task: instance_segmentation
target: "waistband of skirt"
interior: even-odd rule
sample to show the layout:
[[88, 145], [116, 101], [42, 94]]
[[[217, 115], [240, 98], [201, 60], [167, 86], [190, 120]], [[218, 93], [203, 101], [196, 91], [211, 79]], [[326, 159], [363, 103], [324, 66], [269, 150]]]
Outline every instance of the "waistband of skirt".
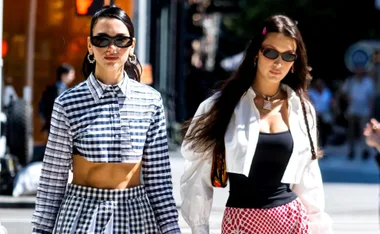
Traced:
[[69, 183], [67, 187], [66, 195], [76, 196], [87, 199], [100, 200], [129, 200], [145, 196], [146, 194], [144, 185], [140, 185], [135, 187], [122, 189], [103, 189], [83, 186]]
[[247, 210], [258, 210], [262, 211], [282, 209], [284, 207], [298, 208], [299, 207], [302, 209], [306, 210], [306, 209], [303, 204], [299, 197], [297, 197], [297, 198], [287, 203], [281, 205], [268, 208], [242, 208], [232, 207], [226, 206], [227, 209], [240, 210], [238, 209]]

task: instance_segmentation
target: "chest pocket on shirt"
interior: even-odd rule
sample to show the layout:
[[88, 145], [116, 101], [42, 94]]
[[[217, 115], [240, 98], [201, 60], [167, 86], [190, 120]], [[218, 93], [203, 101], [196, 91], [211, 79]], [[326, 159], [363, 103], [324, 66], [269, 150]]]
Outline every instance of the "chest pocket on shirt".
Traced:
[[151, 120], [149, 119], [134, 119], [128, 121], [128, 126], [129, 126], [128, 130], [130, 138], [131, 150], [140, 154], [142, 154], [143, 149], [147, 138], [147, 134], [151, 124]]

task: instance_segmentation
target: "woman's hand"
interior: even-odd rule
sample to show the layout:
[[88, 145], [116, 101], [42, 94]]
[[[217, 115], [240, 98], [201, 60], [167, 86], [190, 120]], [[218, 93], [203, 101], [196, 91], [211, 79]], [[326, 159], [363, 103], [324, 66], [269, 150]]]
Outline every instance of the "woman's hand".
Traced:
[[380, 152], [380, 123], [375, 119], [371, 119], [369, 123], [367, 123], [365, 128], [364, 129], [363, 135], [366, 137], [366, 141], [367, 145], [372, 147], [376, 147], [379, 152]]

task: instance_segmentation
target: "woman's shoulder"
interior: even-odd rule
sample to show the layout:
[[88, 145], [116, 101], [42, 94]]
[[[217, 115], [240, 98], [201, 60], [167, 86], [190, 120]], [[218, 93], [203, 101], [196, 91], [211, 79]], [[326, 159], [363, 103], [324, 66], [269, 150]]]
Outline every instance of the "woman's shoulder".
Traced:
[[78, 97], [83, 95], [84, 93], [89, 92], [89, 89], [87, 87], [86, 81], [83, 81], [78, 84], [66, 90], [61, 94], [57, 97], [56, 101], [57, 101], [63, 104], [64, 103], [69, 102], [74, 98], [78, 98]]
[[221, 92], [220, 91], [213, 94], [200, 103], [197, 113], [198, 112], [204, 113], [211, 109], [212, 106], [219, 96], [220, 96]]
[[220, 96], [221, 95], [221, 91], [220, 91], [213, 93], [213, 94], [204, 100], [201, 104], [206, 105], [212, 105]]
[[161, 101], [162, 97], [161, 98], [161, 93], [154, 88], [148, 85], [137, 81], [129, 78], [127, 88], [130, 92], [133, 97], [143, 98], [143, 97], [154, 100], [155, 101]]

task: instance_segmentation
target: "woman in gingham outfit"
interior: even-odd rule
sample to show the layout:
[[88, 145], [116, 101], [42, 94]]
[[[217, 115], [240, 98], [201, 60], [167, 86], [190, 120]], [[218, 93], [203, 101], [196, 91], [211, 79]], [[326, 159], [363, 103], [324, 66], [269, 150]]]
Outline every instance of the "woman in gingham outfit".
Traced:
[[332, 234], [331, 219], [324, 211], [324, 196], [322, 180], [318, 162], [317, 131], [315, 110], [307, 98], [307, 87], [310, 77], [305, 46], [300, 33], [295, 22], [286, 16], [276, 15], [269, 18], [260, 25], [246, 50], [242, 63], [235, 73], [224, 85], [220, 91], [201, 103], [193, 119], [185, 124], [186, 135], [181, 150], [186, 160], [186, 169], [181, 179], [181, 193], [183, 201], [181, 209], [184, 218], [191, 228], [193, 234], [209, 234], [209, 217], [212, 206], [213, 187], [225, 187], [227, 177], [230, 191], [222, 223], [222, 233], [259, 234]]
[[[178, 216], [172, 192], [171, 172], [168, 151], [165, 118], [161, 96], [158, 92], [148, 86], [139, 83], [141, 67], [134, 53], [135, 42], [133, 25], [130, 19], [122, 9], [114, 6], [106, 6], [99, 11], [92, 17], [90, 34], [88, 41], [88, 50], [83, 65], [83, 73], [87, 80], [66, 91], [55, 100], [49, 137], [43, 163], [43, 167], [37, 194], [36, 209], [33, 218], [33, 233], [61, 233], [66, 234], [77, 233], [132, 234], [181, 233], [178, 224]], [[70, 168], [73, 172], [72, 183], [67, 184]]]

